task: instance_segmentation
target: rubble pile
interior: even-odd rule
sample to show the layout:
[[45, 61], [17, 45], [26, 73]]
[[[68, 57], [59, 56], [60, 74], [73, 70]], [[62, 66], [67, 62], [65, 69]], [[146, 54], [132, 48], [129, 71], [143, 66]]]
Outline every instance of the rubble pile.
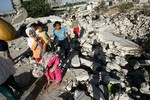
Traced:
[[[72, 100], [73, 97], [76, 100], [138, 100], [148, 100], [148, 96], [150, 95], [150, 71], [149, 64], [150, 66], [149, 43], [149, 36], [150, 18], [142, 15], [138, 16], [134, 13], [123, 14], [119, 13], [109, 16], [106, 14], [101, 15], [85, 10], [77, 13], [77, 18], [81, 25], [80, 35], [79, 42], [73, 39], [74, 35], [72, 31], [70, 19], [64, 20], [61, 18], [56, 16], [52, 16], [34, 19], [32, 18], [28, 18], [20, 23], [14, 25], [19, 35], [25, 35], [24, 28], [23, 26], [27, 27], [34, 23], [41, 22], [45, 24], [48, 28], [47, 32], [49, 36], [53, 36], [52, 33], [53, 27], [52, 29], [53, 22], [57, 21], [61, 21], [64, 27], [66, 27], [72, 38], [70, 56], [65, 63], [69, 66], [65, 67], [63, 65], [63, 69], [67, 69], [67, 73], [71, 74], [70, 75], [69, 79], [64, 81], [66, 81], [65, 88], [61, 94], [60, 92], [61, 97], [65, 100]], [[13, 41], [10, 45], [11, 54], [14, 58], [26, 51], [27, 51], [26, 37], [22, 37]], [[21, 68], [22, 71], [19, 73], [25, 73], [24, 71], [30, 72], [33, 68], [35, 63], [34, 59], [31, 57], [27, 58], [27, 57], [24, 58], [18, 57], [15, 67], [17, 68]], [[22, 79], [17, 79], [21, 84], [25, 83]], [[69, 93], [67, 97], [62, 94]], [[24, 41], [25, 42], [20, 44], [18, 41]], [[21, 66], [29, 66], [26, 69]], [[23, 51], [19, 55], [18, 51]], [[30, 75], [28, 78], [32, 77]]]
[[[147, 100], [150, 92], [149, 87], [150, 77], [149, 61], [150, 59], [148, 54], [149, 52], [144, 50], [148, 49], [143, 45], [149, 45], [147, 41], [148, 40], [150, 22], [150, 18], [142, 15], [138, 16], [134, 13], [128, 14], [116, 14], [111, 16], [103, 15], [95, 15], [100, 17], [97, 19], [92, 19], [96, 16], [93, 14], [88, 14], [81, 12], [77, 14], [81, 25], [82, 26], [80, 35], [82, 34], [80, 39], [80, 43], [81, 49], [78, 54], [74, 56], [71, 62], [73, 68], [70, 69], [74, 75], [75, 79], [73, 77], [72, 81], [69, 80], [66, 90], [74, 94], [75, 100], [85, 100], [87, 96], [92, 97], [87, 100], [91, 100], [91, 98], [98, 100], [113, 100], [130, 100], [134, 99], [139, 100]], [[78, 95], [79, 98], [77, 98], [77, 93]], [[83, 98], [81, 99], [80, 94]], [[83, 96], [83, 92], [85, 93]]]

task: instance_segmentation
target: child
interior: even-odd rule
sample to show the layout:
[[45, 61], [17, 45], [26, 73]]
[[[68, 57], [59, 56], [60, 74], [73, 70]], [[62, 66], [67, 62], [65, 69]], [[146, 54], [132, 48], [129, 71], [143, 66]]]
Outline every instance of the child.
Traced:
[[70, 40], [70, 38], [68, 34], [68, 32], [66, 32], [66, 28], [62, 27], [61, 26], [61, 22], [57, 21], [56, 21], [53, 26], [55, 28], [54, 32], [53, 30], [55, 36], [57, 37], [59, 41], [59, 45], [65, 54], [65, 58], [67, 58], [69, 49], [70, 48], [69, 44]]
[[72, 20], [73, 18], [72, 23], [72, 27], [76, 38], [77, 37], [78, 39], [79, 35], [79, 27], [80, 23], [78, 21], [75, 16], [72, 16]]
[[32, 28], [36, 31], [37, 29], [37, 24], [36, 23], [33, 23], [29, 26]]
[[44, 42], [42, 38], [37, 36], [34, 29], [30, 27], [26, 29], [26, 34], [27, 34], [29, 38], [28, 39], [28, 44], [31, 49], [33, 53], [33, 55], [37, 62], [39, 62], [42, 58], [42, 57], [46, 51], [46, 43]]
[[42, 37], [42, 38], [47, 45], [47, 47], [45, 48], [49, 49], [49, 47], [52, 47], [51, 43], [51, 39], [50, 38], [47, 34], [46, 31], [43, 30], [43, 25], [41, 24], [36, 24], [34, 23], [30, 26], [35, 29], [36, 33], [38, 36]]
[[40, 62], [40, 64], [46, 68], [47, 68], [47, 70], [45, 74], [47, 78], [48, 82], [49, 83], [47, 83], [45, 88], [48, 88], [50, 84], [50, 82], [56, 80], [56, 84], [59, 85], [61, 80], [62, 80], [62, 78], [61, 67], [59, 66], [60, 62], [60, 58], [55, 53], [51, 52], [46, 52], [48, 53], [45, 53]]

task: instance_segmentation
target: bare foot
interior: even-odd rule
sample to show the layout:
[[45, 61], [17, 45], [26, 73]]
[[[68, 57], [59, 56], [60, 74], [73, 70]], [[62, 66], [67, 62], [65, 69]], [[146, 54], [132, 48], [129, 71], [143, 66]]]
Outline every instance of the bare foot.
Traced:
[[46, 89], [51, 85], [47, 83], [46, 84], [44, 87], [44, 89]]
[[48, 81], [44, 87], [44, 89], [47, 89], [50, 85], [52, 82], [52, 80], [48, 80]]

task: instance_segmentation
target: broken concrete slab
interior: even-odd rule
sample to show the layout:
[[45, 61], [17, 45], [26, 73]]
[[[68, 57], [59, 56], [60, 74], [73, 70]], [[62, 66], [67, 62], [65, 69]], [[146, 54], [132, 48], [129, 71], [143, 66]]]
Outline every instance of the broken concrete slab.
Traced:
[[[139, 46], [136, 44], [126, 39], [121, 38], [113, 35], [111, 32], [111, 30], [112, 30], [114, 26], [110, 25], [109, 26], [105, 26], [105, 27], [99, 29], [99, 34], [97, 34], [98, 37], [101, 42], [108, 44], [113, 44], [117, 47], [115, 48], [120, 50], [122, 56], [128, 55], [132, 55], [136, 56], [137, 55], [138, 57], [141, 52], [141, 50], [140, 46]], [[108, 29], [110, 30], [107, 30]]]
[[103, 94], [100, 90], [100, 89], [95, 86], [96, 85], [90, 84], [86, 87], [88, 87], [88, 92], [90, 93], [90, 97], [91, 95], [94, 99], [99, 100], [105, 100], [105, 98]]
[[149, 83], [145, 82], [141, 84], [140, 92], [144, 94], [146, 94], [150, 95], [150, 87]]
[[74, 94], [74, 96], [75, 100], [91, 100], [91, 98], [84, 93], [85, 92], [77, 89]]
[[72, 69], [72, 71], [75, 75], [75, 79], [78, 81], [87, 81], [89, 78], [90, 77], [87, 71], [83, 69]]
[[74, 67], [80, 67], [81, 64], [80, 63], [79, 55], [74, 55], [74, 56], [71, 61], [71, 65]]
[[73, 81], [72, 80], [68, 81], [68, 83], [66, 88], [68, 91], [72, 91], [71, 90], [73, 86]]
[[125, 57], [116, 56], [115, 58], [115, 62], [121, 66], [125, 66], [127, 63], [128, 65], [128, 63], [125, 58]]
[[80, 58], [81, 64], [89, 67], [94, 71], [96, 71], [97, 68], [101, 66], [100, 64], [90, 60], [84, 58]]
[[116, 63], [113, 61], [112, 62], [108, 62], [107, 65], [108, 68], [112, 70], [117, 70], [119, 73], [121, 71], [121, 67]]

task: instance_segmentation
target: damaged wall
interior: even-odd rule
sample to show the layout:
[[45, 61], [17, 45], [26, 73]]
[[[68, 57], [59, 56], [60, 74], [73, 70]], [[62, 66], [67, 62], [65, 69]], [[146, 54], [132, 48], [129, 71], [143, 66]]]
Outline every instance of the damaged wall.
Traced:
[[21, 0], [11, 0], [12, 2], [12, 4], [14, 8], [16, 11], [16, 13], [14, 13], [6, 15], [1, 16], [1, 18], [5, 19], [5, 20], [14, 25], [15, 24], [19, 23], [28, 17], [27, 11], [21, 6]]

